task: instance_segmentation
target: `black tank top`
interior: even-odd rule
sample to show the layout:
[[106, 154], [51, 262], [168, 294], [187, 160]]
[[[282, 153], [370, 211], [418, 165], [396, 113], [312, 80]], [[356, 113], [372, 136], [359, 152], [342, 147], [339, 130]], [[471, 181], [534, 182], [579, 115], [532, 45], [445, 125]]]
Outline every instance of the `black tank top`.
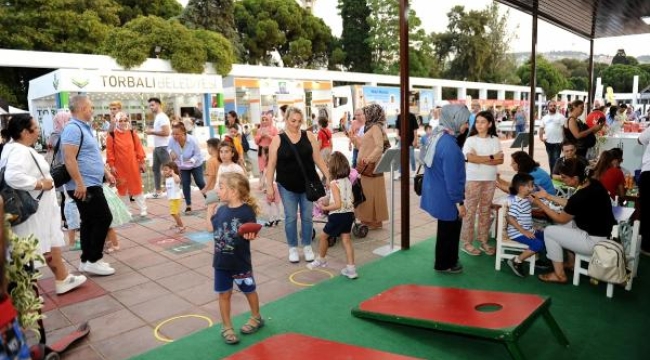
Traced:
[[307, 175], [310, 180], [319, 180], [313, 159], [313, 148], [305, 131], [301, 131], [301, 135], [300, 139], [296, 144], [292, 144], [286, 136], [280, 135], [281, 142], [277, 153], [276, 180], [279, 185], [290, 191], [297, 193], [305, 193], [305, 181], [302, 172], [293, 152], [290, 147], [295, 145]]

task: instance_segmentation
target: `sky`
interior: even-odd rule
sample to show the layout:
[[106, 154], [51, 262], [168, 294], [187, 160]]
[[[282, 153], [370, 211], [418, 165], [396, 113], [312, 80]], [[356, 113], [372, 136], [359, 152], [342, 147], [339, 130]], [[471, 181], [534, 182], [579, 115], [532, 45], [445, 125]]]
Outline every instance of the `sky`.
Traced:
[[[464, 5], [466, 10], [482, 10], [492, 1], [488, 0], [411, 0], [411, 7], [423, 23], [423, 28], [428, 32], [444, 32], [448, 22], [446, 14], [456, 5]], [[538, 41], [537, 52], [564, 51], [568, 50], [589, 53], [589, 41], [540, 20], [538, 24]], [[594, 41], [594, 53], [613, 56], [618, 49], [624, 49], [627, 55], [635, 56], [650, 55], [650, 49], [639, 44], [650, 44], [650, 34], [621, 37], [598, 39]], [[517, 36], [511, 43], [511, 52], [530, 52], [532, 37], [532, 17], [507, 6], [499, 5], [503, 14], [509, 9], [509, 30]], [[314, 15], [322, 18], [336, 36], [340, 36], [342, 26], [342, 22], [337, 9], [338, 0], [314, 0]], [[178, 0], [184, 6], [188, 0]]]

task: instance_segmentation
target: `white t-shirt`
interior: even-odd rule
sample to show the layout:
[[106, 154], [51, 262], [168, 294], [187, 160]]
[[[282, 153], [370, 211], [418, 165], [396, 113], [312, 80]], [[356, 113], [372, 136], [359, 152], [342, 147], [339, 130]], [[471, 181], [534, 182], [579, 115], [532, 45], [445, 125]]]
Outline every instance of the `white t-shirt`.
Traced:
[[555, 114], [548, 114], [543, 117], [541, 121], [540, 128], [544, 128], [545, 132], [544, 134], [546, 139], [546, 143], [556, 144], [563, 143], [564, 133], [563, 129], [566, 122], [566, 118], [561, 114], [556, 112]]
[[238, 164], [237, 163], [225, 164], [221, 163], [219, 167], [216, 180], [214, 190], [218, 190], [219, 183], [221, 175], [224, 174], [234, 172], [239, 173], [245, 175], [245, 173], [242, 167]]
[[176, 199], [180, 199], [182, 198], [181, 185], [180, 183], [175, 183], [174, 178], [170, 176], [171, 177], [165, 178], [165, 183], [167, 198], [170, 200]]
[[648, 146], [650, 142], [650, 126], [640, 134], [638, 138], [639, 143], [646, 147], [642, 159], [642, 166], [641, 168], [642, 172], [646, 171], [650, 171], [650, 146]]
[[[498, 137], [492, 137], [482, 138], [478, 136], [471, 136], [467, 138], [463, 148], [463, 153], [465, 156], [474, 150], [475, 155], [484, 156], [494, 155], [501, 152], [501, 146]], [[497, 165], [479, 164], [468, 162], [466, 169], [466, 181], [495, 181], [497, 173]]]
[[[165, 113], [161, 111], [156, 116], [154, 121], [153, 130], [154, 132], [158, 132], [162, 131], [162, 127], [166, 125], [171, 128], [170, 119]], [[169, 140], [169, 136], [163, 136], [153, 135], [153, 141], [154, 147], [167, 147]]]

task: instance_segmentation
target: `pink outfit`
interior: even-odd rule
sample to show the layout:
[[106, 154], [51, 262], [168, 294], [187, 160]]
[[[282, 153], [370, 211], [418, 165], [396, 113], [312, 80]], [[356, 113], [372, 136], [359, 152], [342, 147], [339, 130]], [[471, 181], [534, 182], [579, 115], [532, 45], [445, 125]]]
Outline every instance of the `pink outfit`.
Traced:
[[260, 172], [264, 172], [267, 163], [268, 157], [268, 148], [273, 138], [278, 134], [278, 130], [272, 124], [268, 124], [259, 128], [255, 136], [255, 142], [258, 147], [258, 164]]
[[474, 233], [476, 214], [478, 209], [478, 230], [477, 239], [482, 243], [487, 243], [491, 221], [490, 214], [491, 207], [496, 185], [495, 181], [468, 181], [466, 184], [465, 199], [466, 215], [463, 219], [461, 234], [460, 238], [463, 245], [474, 242]]

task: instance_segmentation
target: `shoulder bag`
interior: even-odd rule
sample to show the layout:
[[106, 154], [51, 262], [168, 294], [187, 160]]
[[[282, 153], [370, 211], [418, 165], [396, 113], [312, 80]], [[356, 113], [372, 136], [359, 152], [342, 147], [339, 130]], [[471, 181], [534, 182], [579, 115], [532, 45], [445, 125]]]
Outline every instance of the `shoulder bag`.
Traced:
[[[68, 172], [64, 161], [59, 163], [55, 164], [57, 154], [60, 147], [61, 139], [60, 137], [54, 149], [54, 153], [52, 158], [50, 174], [53, 179], [55, 188], [57, 188], [64, 185], [72, 179]], [[78, 159], [82, 144], [83, 144], [83, 137], [84, 139], [83, 131], [79, 125], [75, 124], [79, 129], [81, 136], [79, 147], [79, 150], [75, 158]]]
[[[36, 198], [33, 198], [27, 190], [21, 190], [10, 187], [5, 181], [5, 177], [6, 165], [0, 171], [0, 194], [4, 201], [4, 210], [5, 214], [9, 215], [9, 221], [12, 227], [18, 225], [25, 221], [38, 210], [39, 202], [42, 197], [44, 191], [42, 190]], [[45, 177], [36, 159], [30, 151], [30, 153], [42, 176]]]
[[[293, 152], [298, 164], [300, 168], [305, 181], [306, 187], [306, 196], [308, 200], [313, 202], [318, 200], [326, 195], [325, 188], [320, 180], [310, 180], [307, 175], [306, 171], [296, 148], [296, 145], [292, 143], [288, 136], [284, 133], [280, 135], [285, 138]], [[302, 132], [301, 135], [302, 138]]]
[[414, 178], [414, 189], [415, 193], [419, 196], [421, 196], [422, 192], [423, 178], [424, 174], [420, 173], [420, 169], [422, 168], [422, 165], [419, 165], [417, 169], [416, 174]]

